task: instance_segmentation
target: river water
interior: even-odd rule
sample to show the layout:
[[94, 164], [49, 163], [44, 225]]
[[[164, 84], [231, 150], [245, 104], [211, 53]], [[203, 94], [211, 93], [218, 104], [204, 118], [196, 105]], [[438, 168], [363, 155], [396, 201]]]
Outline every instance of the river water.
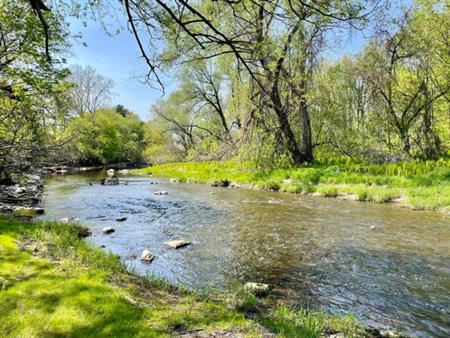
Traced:
[[[188, 287], [208, 287], [227, 288], [250, 281], [265, 282], [273, 286], [275, 296], [293, 304], [326, 310], [338, 314], [353, 313], [367, 325], [382, 329], [391, 328], [412, 336], [423, 337], [450, 337], [450, 217], [436, 212], [413, 211], [394, 205], [382, 205], [296, 195], [182, 183], [170, 183], [167, 179], [135, 176], [120, 177], [128, 183], [114, 186], [89, 185], [106, 176], [104, 172], [53, 177], [46, 180], [43, 203], [46, 213], [43, 219], [77, 218], [91, 229], [94, 235], [87, 240], [120, 256], [129, 266], [142, 275], [155, 275]], [[162, 243], [169, 240], [182, 238], [191, 241], [191, 246], [176, 250], [167, 249]], [[141, 263], [139, 259], [143, 249], [148, 249], [157, 256], [151, 264]], [[109, 235], [102, 235], [101, 228], [112, 225], [116, 231]], [[167, 190], [169, 195], [156, 196], [154, 191]], [[128, 218], [125, 222], [115, 222], [117, 216], [124, 216]]]

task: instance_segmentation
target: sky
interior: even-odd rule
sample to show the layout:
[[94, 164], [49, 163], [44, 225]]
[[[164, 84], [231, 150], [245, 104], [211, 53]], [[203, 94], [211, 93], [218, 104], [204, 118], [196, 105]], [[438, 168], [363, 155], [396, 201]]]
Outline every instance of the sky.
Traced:
[[[142, 120], [147, 120], [150, 116], [149, 108], [151, 104], [162, 97], [162, 92], [147, 85], [140, 82], [138, 77], [145, 75], [147, 70], [139, 55], [137, 46], [133, 36], [126, 30], [115, 36], [108, 36], [98, 22], [89, 22], [85, 28], [80, 21], [75, 19], [69, 19], [71, 32], [81, 32], [82, 36], [81, 41], [72, 41], [72, 49], [68, 61], [69, 65], [77, 64], [82, 65], [90, 65], [94, 67], [98, 73], [112, 79], [115, 84], [114, 89], [115, 95], [111, 102], [112, 107], [119, 104], [136, 113], [140, 116]], [[82, 42], [87, 44], [86, 48]]]

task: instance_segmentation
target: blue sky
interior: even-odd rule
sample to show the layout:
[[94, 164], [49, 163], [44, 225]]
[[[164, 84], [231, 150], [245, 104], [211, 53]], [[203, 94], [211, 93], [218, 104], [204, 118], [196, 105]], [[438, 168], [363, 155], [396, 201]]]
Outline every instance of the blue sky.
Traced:
[[[150, 117], [149, 106], [162, 96], [162, 92], [140, 82], [137, 77], [144, 75], [146, 72], [146, 68], [139, 56], [137, 46], [133, 37], [126, 29], [116, 36], [108, 36], [98, 22], [89, 22], [87, 27], [83, 27], [80, 21], [75, 19], [70, 19], [70, 28], [72, 32], [82, 32], [82, 38], [80, 42], [73, 42], [72, 52], [68, 60], [69, 64], [92, 65], [97, 71], [97, 72], [112, 79], [115, 83], [114, 91], [116, 95], [111, 101], [111, 105], [121, 104], [132, 111], [138, 114], [144, 121]], [[86, 43], [87, 47], [83, 46], [81, 41]]]

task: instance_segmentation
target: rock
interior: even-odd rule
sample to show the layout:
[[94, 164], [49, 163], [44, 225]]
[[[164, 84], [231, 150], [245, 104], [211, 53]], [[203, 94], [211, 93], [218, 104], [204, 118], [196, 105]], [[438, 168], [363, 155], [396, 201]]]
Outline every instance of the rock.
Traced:
[[89, 185], [92, 186], [94, 184], [91, 182], [89, 182]]
[[114, 176], [115, 172], [115, 170], [114, 169], [111, 169], [107, 170], [107, 175], [110, 176]]
[[380, 333], [381, 337], [398, 337], [401, 336], [397, 333], [391, 330], [382, 330]]
[[59, 220], [59, 221], [63, 223], [67, 223], [71, 220], [70, 219], [69, 217], [64, 217]]
[[36, 208], [34, 209], [37, 215], [38, 214], [44, 214], [45, 212], [46, 211], [42, 208]]
[[166, 195], [169, 193], [166, 191], [158, 191], [153, 194], [157, 195]]
[[188, 245], [191, 244], [189, 241], [182, 239], [178, 240], [174, 240], [170, 241], [164, 243], [164, 245], [172, 249], [177, 249]]
[[371, 230], [375, 230], [376, 228], [376, 226], [370, 226], [370, 227]]
[[141, 255], [141, 261], [149, 263], [153, 261], [155, 257], [149, 250], [144, 250]]
[[170, 181], [170, 183], [177, 183], [180, 181], [176, 178], [172, 178], [168, 181]]
[[79, 238], [86, 238], [92, 235], [92, 232], [88, 229], [90, 228], [85, 227], [81, 227], [79, 230], [78, 235]]
[[105, 234], [109, 234], [115, 232], [115, 229], [111, 227], [104, 227], [102, 230], [103, 233]]
[[121, 170], [117, 173], [119, 173], [124, 175], [128, 175], [130, 171], [131, 170], [125, 169]]
[[264, 296], [268, 294], [269, 290], [269, 285], [267, 284], [251, 282], [247, 282], [244, 287], [244, 290], [251, 293], [256, 295], [257, 296]]
[[219, 181], [214, 181], [211, 185], [211, 186], [216, 187], [228, 187], [230, 185], [230, 181], [228, 179], [224, 179]]
[[105, 185], [109, 186], [113, 185], [117, 185], [119, 184], [119, 180], [116, 176], [112, 176], [105, 179], [103, 179], [100, 181], [101, 185]]
[[121, 216], [120, 216], [116, 218], [117, 223], [118, 222], [122, 222], [127, 220], [127, 217]]
[[18, 186], [17, 188], [16, 186], [15, 192], [18, 194], [22, 194], [27, 192], [27, 189], [24, 187], [22, 187]]

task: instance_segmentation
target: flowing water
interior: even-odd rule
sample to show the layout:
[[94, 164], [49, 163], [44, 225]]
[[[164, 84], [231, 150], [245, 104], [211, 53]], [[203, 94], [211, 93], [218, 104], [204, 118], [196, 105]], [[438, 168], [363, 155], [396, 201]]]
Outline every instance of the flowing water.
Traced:
[[[265, 282], [275, 287], [275, 295], [289, 302], [312, 308], [319, 308], [338, 314], [353, 313], [367, 325], [379, 328], [393, 328], [409, 335], [421, 337], [450, 336], [450, 217], [436, 212], [413, 211], [394, 205], [383, 205], [295, 195], [181, 183], [171, 183], [166, 179], [130, 176], [121, 177], [129, 183], [115, 186], [88, 185], [104, 177], [105, 173], [53, 177], [47, 180], [43, 205], [46, 210], [44, 218], [57, 219], [64, 217], [77, 218], [92, 229], [93, 235], [88, 240], [118, 255], [140, 274], [164, 277], [171, 282], [190, 287], [210, 287], [226, 288], [248, 281]], [[163, 244], [167, 240], [184, 238], [192, 242], [190, 246], [176, 250], [167, 249]], [[148, 249], [157, 256], [151, 264], [141, 263], [139, 259], [143, 249]], [[112, 225], [116, 231], [109, 235], [102, 235], [101, 228]], [[169, 195], [156, 196], [154, 191], [167, 190]], [[115, 222], [117, 216], [127, 216], [126, 222]]]

